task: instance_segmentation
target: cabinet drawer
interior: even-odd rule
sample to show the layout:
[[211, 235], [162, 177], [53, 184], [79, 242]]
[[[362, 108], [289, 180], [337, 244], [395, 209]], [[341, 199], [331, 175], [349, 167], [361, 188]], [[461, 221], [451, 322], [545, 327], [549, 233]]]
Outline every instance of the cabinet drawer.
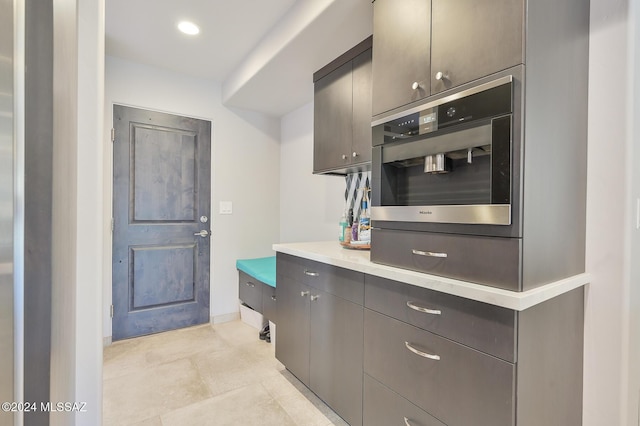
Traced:
[[273, 322], [277, 324], [276, 317], [276, 288], [270, 286], [263, 283], [262, 298], [262, 307], [263, 309], [262, 313], [264, 317]]
[[450, 426], [480, 425], [501, 426], [512, 426], [514, 422], [515, 365], [451, 341], [413, 326], [375, 312], [365, 308], [364, 337], [364, 371], [422, 409]]
[[261, 313], [263, 308], [262, 303], [262, 288], [264, 284], [241, 271], [239, 271], [239, 298], [248, 306]]
[[365, 374], [364, 379], [364, 403], [363, 424], [369, 426], [409, 425], [410, 426], [447, 426], [418, 407], [369, 376]]
[[365, 281], [365, 303], [366, 307], [455, 341], [511, 362], [516, 361], [515, 334], [516, 313], [512, 310], [443, 293], [366, 274]]
[[371, 261], [374, 262], [467, 281], [517, 291], [521, 290], [521, 239], [505, 238], [404, 231], [383, 229], [374, 229], [372, 233]]
[[283, 271], [282, 273], [302, 283], [358, 304], [363, 306], [364, 300], [364, 274], [359, 272], [337, 267], [319, 262], [293, 256], [278, 254], [278, 260], [277, 267], [283, 266]]

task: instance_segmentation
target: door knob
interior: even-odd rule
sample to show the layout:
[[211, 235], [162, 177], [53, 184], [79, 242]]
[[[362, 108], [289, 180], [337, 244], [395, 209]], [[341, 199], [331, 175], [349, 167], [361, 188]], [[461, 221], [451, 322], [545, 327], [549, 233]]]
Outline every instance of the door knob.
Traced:
[[202, 230], [194, 234], [194, 236], [199, 236], [204, 238], [209, 236], [209, 232], [206, 230]]

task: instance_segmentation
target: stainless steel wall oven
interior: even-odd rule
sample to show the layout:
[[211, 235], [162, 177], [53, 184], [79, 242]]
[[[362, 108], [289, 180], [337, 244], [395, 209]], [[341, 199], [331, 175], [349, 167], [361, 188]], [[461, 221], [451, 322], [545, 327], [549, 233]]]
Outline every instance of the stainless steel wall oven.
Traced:
[[374, 227], [397, 229], [508, 236], [518, 236], [518, 223], [513, 214], [517, 209], [517, 189], [519, 165], [519, 126], [514, 125], [519, 112], [516, 101], [520, 98], [515, 92], [519, 86], [517, 78], [510, 74], [373, 122], [373, 162], [372, 173], [373, 201], [371, 214]]
[[376, 120], [372, 124], [373, 147], [372, 156], [372, 227], [371, 258], [374, 262], [518, 291], [522, 289], [522, 188], [523, 126], [522, 67], [516, 67], [426, 102]]

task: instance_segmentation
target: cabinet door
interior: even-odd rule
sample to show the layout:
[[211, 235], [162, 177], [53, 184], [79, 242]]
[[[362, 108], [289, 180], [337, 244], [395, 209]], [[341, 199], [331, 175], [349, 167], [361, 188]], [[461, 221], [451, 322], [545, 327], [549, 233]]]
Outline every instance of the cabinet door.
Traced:
[[[434, 94], [497, 72], [524, 62], [523, 38], [524, 0], [432, 0], [431, 90]], [[439, 72], [444, 76], [440, 79], [436, 79]]]
[[378, 426], [401, 425], [403, 424], [411, 426], [447, 426], [435, 418], [396, 393], [369, 376], [365, 374], [364, 379], [364, 400], [363, 423], [367, 426]]
[[263, 297], [262, 293], [263, 283], [255, 279], [243, 272], [239, 270], [239, 297], [241, 301], [258, 312], [262, 313], [263, 311], [262, 299]]
[[353, 142], [351, 152], [351, 160], [353, 164], [365, 163], [371, 161], [372, 147], [372, 130], [371, 126], [372, 118], [371, 60], [372, 54], [372, 50], [367, 50], [353, 59]]
[[374, 116], [429, 96], [431, 89], [430, 71], [431, 17], [431, 0], [375, 0], [374, 5], [373, 58], [373, 112]]
[[316, 82], [314, 88], [314, 172], [342, 167], [351, 163], [352, 127], [352, 62], [350, 61], [330, 73]]
[[[362, 425], [363, 349], [363, 307], [330, 294], [311, 288], [311, 320], [310, 361], [310, 388], [352, 426]], [[278, 345], [280, 337], [280, 325], [278, 325]]]
[[262, 300], [262, 313], [265, 318], [277, 324], [277, 313], [276, 292], [276, 288], [275, 288], [263, 283]]
[[277, 315], [278, 321], [277, 325], [276, 358], [285, 365], [287, 369], [305, 384], [309, 386], [309, 298], [310, 292], [309, 287], [280, 274], [277, 285]]
[[507, 362], [378, 313], [365, 309], [364, 360], [365, 372], [431, 415], [448, 425], [514, 426], [515, 413], [515, 364]]

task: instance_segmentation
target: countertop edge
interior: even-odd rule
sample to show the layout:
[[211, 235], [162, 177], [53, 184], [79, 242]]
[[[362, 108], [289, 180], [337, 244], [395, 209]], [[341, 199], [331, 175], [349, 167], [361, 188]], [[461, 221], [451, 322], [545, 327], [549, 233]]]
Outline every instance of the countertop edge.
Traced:
[[322, 242], [273, 244], [274, 251], [296, 256], [352, 270], [417, 286], [518, 311], [522, 311], [587, 284], [591, 282], [591, 274], [583, 273], [569, 277], [522, 292], [518, 292], [491, 287], [479, 284], [407, 270], [374, 263], [369, 260], [369, 251], [345, 250], [335, 241]]

